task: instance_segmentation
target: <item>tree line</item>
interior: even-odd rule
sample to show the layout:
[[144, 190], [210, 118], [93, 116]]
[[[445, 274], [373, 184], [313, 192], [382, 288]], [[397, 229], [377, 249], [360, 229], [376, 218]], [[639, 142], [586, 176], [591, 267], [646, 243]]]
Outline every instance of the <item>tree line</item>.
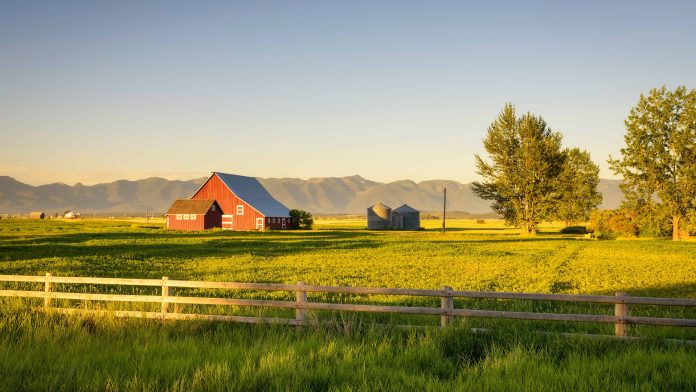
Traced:
[[473, 184], [473, 192], [481, 198], [492, 201], [492, 209], [503, 217], [507, 224], [520, 227], [522, 235], [536, 235], [540, 222], [559, 220], [567, 225], [592, 219], [604, 222], [619, 217], [628, 217], [630, 225], [637, 234], [644, 227], [654, 227], [653, 234], [670, 226], [674, 241], [688, 236], [688, 229], [696, 227], [696, 91], [682, 86], [672, 91], [664, 87], [652, 89], [647, 96], [642, 94], [625, 121], [626, 132], [620, 158], [615, 159], [610, 156], [608, 162], [612, 171], [623, 178], [622, 189], [625, 199], [620, 209], [610, 217], [594, 212], [603, 200], [597, 189], [599, 182], [599, 167], [592, 160], [589, 153], [578, 148], [563, 148], [561, 134], [552, 130], [542, 117], [529, 113], [518, 116], [512, 104], [507, 104], [489, 127], [483, 145], [488, 154], [488, 159], [475, 155], [477, 172], [484, 180]]

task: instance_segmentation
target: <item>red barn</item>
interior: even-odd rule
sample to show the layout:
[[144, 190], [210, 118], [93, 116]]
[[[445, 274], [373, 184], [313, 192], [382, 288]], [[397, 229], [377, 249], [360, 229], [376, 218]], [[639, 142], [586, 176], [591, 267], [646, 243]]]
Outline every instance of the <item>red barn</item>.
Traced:
[[222, 228], [234, 230], [262, 230], [267, 228], [276, 229], [290, 229], [291, 223], [288, 208], [273, 198], [256, 178], [223, 173], [213, 172], [211, 176], [191, 198], [195, 200], [216, 200], [222, 210]]
[[165, 215], [166, 225], [168, 229], [179, 230], [199, 230], [210, 229], [216, 227], [220, 228], [222, 223], [222, 212], [218, 203], [214, 200], [176, 200]]

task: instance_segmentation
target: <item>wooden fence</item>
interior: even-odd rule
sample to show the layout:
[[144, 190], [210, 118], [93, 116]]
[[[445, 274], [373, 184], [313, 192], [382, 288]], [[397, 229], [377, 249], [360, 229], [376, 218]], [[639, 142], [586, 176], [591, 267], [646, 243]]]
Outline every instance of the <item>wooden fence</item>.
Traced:
[[[619, 292], [614, 296], [458, 291], [446, 286], [440, 290], [330, 286], [307, 285], [302, 282], [295, 284], [250, 283], [171, 280], [167, 277], [160, 279], [134, 279], [79, 277], [57, 277], [48, 273], [44, 276], [0, 275], [0, 282], [33, 282], [44, 283], [44, 291], [16, 290], [0, 290], [0, 297], [44, 298], [44, 307], [63, 313], [96, 312], [107, 312], [116, 316], [182, 320], [197, 319], [254, 323], [267, 323], [297, 325], [307, 324], [307, 311], [342, 311], [410, 314], [440, 316], [440, 326], [449, 326], [455, 317], [499, 318], [509, 319], [602, 323], [614, 324], [616, 337], [626, 337], [628, 324], [687, 327], [696, 327], [696, 319], [684, 319], [629, 316], [629, 304], [644, 305], [696, 307], [696, 299], [636, 297]], [[596, 303], [614, 305], [614, 315], [565, 314], [454, 308], [454, 298], [496, 299], [550, 301], [581, 303]], [[428, 297], [440, 297], [441, 307], [424, 307], [311, 302], [307, 300], [307, 292], [318, 293]], [[257, 317], [188, 313], [176, 313], [169, 308], [168, 304], [190, 304], [295, 309], [295, 317], [291, 319], [285, 318]], [[295, 301], [290, 301], [228, 298], [172, 295], [172, 288], [253, 290], [295, 292]], [[160, 312], [122, 311], [97, 311], [73, 308], [52, 308], [53, 299], [155, 303], [161, 304]], [[62, 292], [55, 289], [57, 284], [82, 284], [161, 287], [161, 295], [135, 295]]]

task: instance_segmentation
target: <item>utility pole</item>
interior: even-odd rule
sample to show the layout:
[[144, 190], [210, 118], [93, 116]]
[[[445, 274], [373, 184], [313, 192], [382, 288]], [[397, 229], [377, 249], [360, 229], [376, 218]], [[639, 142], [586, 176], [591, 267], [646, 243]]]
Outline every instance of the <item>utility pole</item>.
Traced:
[[145, 214], [146, 222], [149, 222], [149, 212], [147, 209]]
[[446, 231], [446, 204], [447, 200], [446, 191], [446, 186], [443, 191], [443, 208], [442, 227], [442, 233], [445, 233]]

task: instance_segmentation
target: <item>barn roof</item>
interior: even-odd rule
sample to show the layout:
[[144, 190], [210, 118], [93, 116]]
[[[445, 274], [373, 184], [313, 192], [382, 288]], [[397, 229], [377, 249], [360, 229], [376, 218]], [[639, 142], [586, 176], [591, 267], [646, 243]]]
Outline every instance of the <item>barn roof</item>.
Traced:
[[168, 215], [173, 214], [206, 214], [215, 201], [216, 200], [196, 200], [185, 199], [181, 200], [176, 200], [169, 209], [166, 214]]
[[225, 173], [215, 172], [218, 176], [233, 193], [250, 205], [259, 212], [265, 216], [270, 217], [285, 217], [289, 216], [289, 209], [281, 203], [272, 197], [272, 196], [261, 184], [255, 177], [249, 177], [230, 174]]
[[393, 211], [397, 213], [415, 213], [420, 212], [406, 204], [405, 204], [399, 207], [394, 210]]

